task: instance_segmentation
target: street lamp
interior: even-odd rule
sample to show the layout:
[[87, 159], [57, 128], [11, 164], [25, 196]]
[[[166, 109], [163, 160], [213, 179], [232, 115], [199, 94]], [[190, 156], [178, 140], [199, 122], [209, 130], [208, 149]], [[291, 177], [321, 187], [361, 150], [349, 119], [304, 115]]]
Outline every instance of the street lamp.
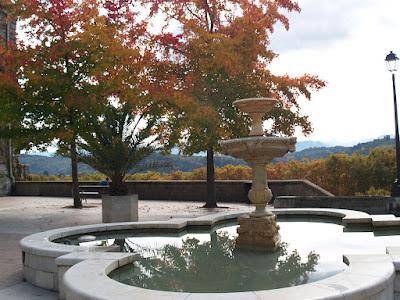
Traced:
[[392, 186], [391, 196], [396, 197], [400, 197], [400, 146], [399, 133], [398, 122], [397, 103], [396, 94], [395, 77], [395, 73], [397, 70], [399, 59], [396, 54], [390, 51], [385, 60], [387, 64], [388, 69], [392, 74], [393, 95], [394, 101], [395, 125], [395, 130], [396, 152], [396, 179]]

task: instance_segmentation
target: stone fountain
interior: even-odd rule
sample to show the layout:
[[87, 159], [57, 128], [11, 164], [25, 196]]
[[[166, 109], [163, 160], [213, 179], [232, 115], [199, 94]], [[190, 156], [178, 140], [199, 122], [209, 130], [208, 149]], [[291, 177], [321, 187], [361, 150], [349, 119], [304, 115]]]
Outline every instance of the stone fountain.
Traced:
[[249, 137], [220, 141], [219, 144], [222, 149], [222, 153], [245, 160], [252, 167], [252, 185], [250, 190], [248, 196], [255, 209], [250, 215], [239, 217], [238, 237], [236, 241], [237, 248], [248, 249], [275, 250], [278, 246], [280, 241], [279, 228], [276, 221], [276, 216], [265, 208], [272, 198], [272, 192], [268, 187], [266, 169], [266, 164], [270, 162], [273, 158], [280, 157], [289, 152], [295, 151], [296, 137], [286, 137], [264, 136], [263, 123], [262, 117], [273, 109], [278, 100], [271, 98], [250, 98], [236, 101], [232, 104], [243, 112], [249, 114], [252, 120], [252, 124]]

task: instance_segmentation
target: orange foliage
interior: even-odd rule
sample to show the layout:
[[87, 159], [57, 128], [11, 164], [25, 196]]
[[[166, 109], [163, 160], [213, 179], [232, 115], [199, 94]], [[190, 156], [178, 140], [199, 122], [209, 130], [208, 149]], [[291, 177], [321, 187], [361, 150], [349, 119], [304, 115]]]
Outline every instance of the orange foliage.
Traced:
[[[176, 115], [175, 123], [179, 131], [174, 134], [175, 140], [183, 151], [189, 154], [205, 150], [212, 150], [218, 148], [218, 140], [246, 135], [249, 128], [249, 120], [247, 116], [239, 112], [232, 106], [232, 102], [241, 98], [260, 96], [273, 96], [280, 100], [280, 105], [270, 116], [274, 122], [270, 133], [293, 134], [295, 127], [300, 127], [306, 134], [312, 131], [308, 118], [302, 114], [297, 100], [301, 95], [310, 100], [312, 91], [320, 90], [326, 83], [315, 76], [307, 74], [299, 77], [279, 76], [271, 74], [268, 66], [277, 55], [269, 47], [269, 38], [277, 23], [282, 23], [288, 30], [289, 22], [286, 14], [290, 12], [301, 12], [297, 2], [292, 0], [261, 1], [239, 0], [210, 0], [204, 1], [188, 0], [138, 0], [149, 8], [149, 21], [160, 20], [161, 16], [165, 18], [161, 32], [150, 34], [159, 60], [168, 66], [162, 76], [169, 84], [160, 85], [165, 99], [173, 101], [178, 109], [185, 112]], [[177, 26], [168, 26], [173, 21]], [[157, 87], [153, 92], [158, 96]]]

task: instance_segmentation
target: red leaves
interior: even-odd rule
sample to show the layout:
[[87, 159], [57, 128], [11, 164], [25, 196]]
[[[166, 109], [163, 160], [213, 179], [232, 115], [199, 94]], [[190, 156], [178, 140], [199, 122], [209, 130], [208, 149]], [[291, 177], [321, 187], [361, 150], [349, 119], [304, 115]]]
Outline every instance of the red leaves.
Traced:
[[182, 35], [180, 34], [167, 33], [154, 35], [153, 34], [152, 39], [153, 43], [155, 43], [157, 49], [161, 50], [160, 54], [164, 52], [164, 57], [167, 58], [170, 52], [174, 52], [175, 54], [180, 55], [182, 54], [182, 40], [181, 42]]
[[132, 18], [132, 13], [128, 5], [132, 2], [129, 0], [104, 0], [103, 6], [106, 11], [107, 11], [107, 15], [110, 21], [113, 22], [119, 22], [125, 19], [125, 20], [129, 22], [134, 20]]
[[75, 10], [74, 6], [77, 4], [70, 0], [50, 0], [49, 3], [50, 7], [48, 11], [52, 19], [53, 25], [58, 32], [58, 33], [62, 35], [68, 33], [73, 25], [73, 11]]
[[164, 34], [155, 36], [155, 39], [159, 41], [165, 45], [168, 45], [172, 47], [176, 47], [180, 45], [180, 40], [182, 36], [183, 35], [179, 34], [166, 33]]

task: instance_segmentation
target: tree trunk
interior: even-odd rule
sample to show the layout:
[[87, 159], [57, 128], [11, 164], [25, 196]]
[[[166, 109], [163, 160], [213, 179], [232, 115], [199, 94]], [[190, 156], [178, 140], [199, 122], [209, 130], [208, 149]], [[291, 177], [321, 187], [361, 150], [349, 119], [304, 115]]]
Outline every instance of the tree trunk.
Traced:
[[217, 207], [216, 198], [215, 176], [214, 163], [214, 151], [212, 147], [210, 147], [207, 151], [207, 196], [206, 203], [203, 207], [209, 208], [213, 208]]
[[75, 135], [71, 144], [71, 159], [72, 179], [72, 192], [74, 203], [74, 208], [82, 208], [82, 203], [79, 195], [79, 191], [78, 170], [78, 166], [76, 148], [76, 144]]
[[126, 182], [124, 180], [124, 176], [120, 174], [113, 175], [115, 176], [111, 176], [111, 180], [109, 190], [110, 195], [119, 196], [127, 195], [128, 194], [128, 190]]

